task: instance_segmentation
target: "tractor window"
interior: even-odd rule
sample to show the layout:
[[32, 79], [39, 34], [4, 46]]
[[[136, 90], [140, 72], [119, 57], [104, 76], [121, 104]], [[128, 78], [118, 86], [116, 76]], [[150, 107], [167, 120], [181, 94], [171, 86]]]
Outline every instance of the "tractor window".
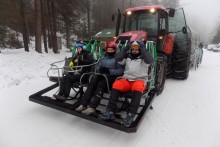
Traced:
[[152, 14], [145, 11], [139, 11], [137, 12], [132, 12], [132, 14], [131, 15], [127, 15], [127, 17], [124, 26], [125, 24], [125, 32], [130, 31], [135, 31], [139, 30], [146, 31], [148, 35], [157, 35], [157, 12], [156, 14]]
[[183, 27], [186, 27], [186, 24], [184, 12], [182, 8], [175, 10], [175, 15], [174, 17], [170, 17], [169, 20], [169, 32], [173, 32], [176, 33], [175, 39], [175, 43], [178, 47], [177, 46], [178, 50], [186, 50], [188, 46], [188, 37], [186, 32], [186, 34], [182, 32]]
[[169, 22], [169, 30], [172, 32], [177, 32], [181, 30], [182, 30], [183, 27], [186, 26], [185, 17], [184, 13], [182, 9], [178, 9], [180, 10], [176, 10], [175, 15], [175, 17], [170, 17]]
[[163, 47], [163, 43], [165, 39], [165, 35], [167, 34], [167, 13], [163, 12], [165, 11], [160, 11], [159, 16], [159, 30], [158, 34], [159, 36], [157, 42], [158, 49], [161, 49], [161, 51]]
[[164, 29], [165, 31], [166, 27], [166, 16], [165, 12], [161, 12], [160, 15], [160, 30], [163, 30]]

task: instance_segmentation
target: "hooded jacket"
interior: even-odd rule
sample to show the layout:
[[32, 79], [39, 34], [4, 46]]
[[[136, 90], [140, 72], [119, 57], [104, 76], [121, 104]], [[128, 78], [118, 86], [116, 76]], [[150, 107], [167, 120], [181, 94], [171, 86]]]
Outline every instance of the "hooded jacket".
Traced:
[[[73, 57], [72, 62], [73, 62], [77, 59], [78, 59], [78, 63], [77, 66], [84, 65], [88, 65], [93, 63], [93, 59], [91, 53], [88, 51], [82, 50], [82, 52], [80, 53], [77, 52], [75, 56]], [[88, 72], [90, 72], [90, 68], [92, 67], [86, 67], [82, 68], [81, 72], [83, 73]]]
[[116, 60], [115, 59], [115, 55], [113, 56], [109, 56], [106, 54], [105, 53], [104, 57], [102, 57], [96, 67], [96, 69], [98, 72], [100, 67], [105, 67], [109, 69], [109, 74], [106, 75], [109, 76], [117, 76], [115, 77], [123, 75], [124, 67], [122, 65], [118, 64]]
[[[152, 56], [148, 53], [145, 46], [140, 46], [141, 53], [139, 57], [135, 58], [131, 58], [133, 57], [129, 54], [128, 54], [126, 49], [119, 53], [116, 57], [116, 62], [117, 60], [119, 64], [124, 65], [125, 65], [124, 75], [122, 77], [130, 81], [141, 80], [142, 80], [145, 82], [147, 82], [148, 78], [148, 72], [149, 66], [153, 64], [153, 60]], [[128, 46], [127, 44], [127, 48], [129, 48]]]

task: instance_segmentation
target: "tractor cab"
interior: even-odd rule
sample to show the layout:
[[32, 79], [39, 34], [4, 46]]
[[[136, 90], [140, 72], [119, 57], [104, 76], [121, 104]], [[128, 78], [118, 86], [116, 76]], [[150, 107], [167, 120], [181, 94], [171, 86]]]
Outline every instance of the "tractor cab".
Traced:
[[[167, 10], [164, 7], [160, 6], [140, 6], [142, 7], [138, 7], [130, 8], [126, 9], [124, 15], [124, 19], [122, 27], [121, 27], [117, 25], [116, 30], [116, 32], [121, 32], [120, 37], [117, 33], [116, 36], [118, 36], [115, 41], [117, 42], [115, 43], [125, 43], [127, 39], [128, 40], [130, 41], [134, 40], [138, 40], [146, 42], [147, 41], [152, 41], [156, 43], [157, 52], [158, 51], [162, 50], [162, 44], [168, 31], [168, 20], [169, 14]], [[117, 22], [118, 25], [121, 22]], [[120, 19], [117, 20], [120, 21]], [[120, 13], [119, 16], [120, 18]]]

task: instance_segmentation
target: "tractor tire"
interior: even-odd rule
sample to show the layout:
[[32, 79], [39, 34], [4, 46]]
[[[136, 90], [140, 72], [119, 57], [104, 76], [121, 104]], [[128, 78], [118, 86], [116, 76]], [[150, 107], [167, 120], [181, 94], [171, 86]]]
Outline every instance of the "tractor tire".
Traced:
[[158, 56], [157, 60], [156, 77], [156, 83], [155, 88], [156, 86], [157, 95], [161, 94], [164, 88], [166, 77], [167, 71], [166, 73], [167, 69], [167, 59], [165, 55], [161, 55], [163, 56]]
[[171, 55], [167, 55], [167, 65], [166, 78], [172, 78], [172, 56]]
[[177, 50], [173, 52], [173, 56], [172, 69], [172, 78], [177, 79], [179, 79], [183, 80], [188, 78], [190, 65], [189, 62], [190, 64], [189, 60], [190, 62], [190, 56], [189, 51], [177, 51]]

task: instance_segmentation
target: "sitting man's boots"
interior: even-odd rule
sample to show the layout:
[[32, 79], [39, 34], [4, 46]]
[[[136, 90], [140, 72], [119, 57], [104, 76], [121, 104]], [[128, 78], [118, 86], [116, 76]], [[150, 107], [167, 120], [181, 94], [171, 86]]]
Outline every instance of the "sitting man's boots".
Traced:
[[100, 115], [99, 116], [100, 119], [105, 120], [111, 120], [115, 119], [115, 115], [114, 112], [110, 111], [107, 110], [107, 111]]
[[134, 121], [134, 116], [136, 115], [129, 113], [128, 113], [126, 117], [121, 121], [121, 125], [128, 127], [130, 127]]
[[86, 109], [86, 107], [82, 105], [79, 105], [75, 110], [75, 111], [80, 112]]
[[64, 101], [68, 98], [67, 97], [59, 95], [58, 93], [57, 95], [55, 94], [54, 93], [53, 97], [60, 101]]
[[88, 108], [80, 112], [85, 115], [90, 115], [95, 113], [96, 111], [94, 108], [90, 107], [88, 107]]

